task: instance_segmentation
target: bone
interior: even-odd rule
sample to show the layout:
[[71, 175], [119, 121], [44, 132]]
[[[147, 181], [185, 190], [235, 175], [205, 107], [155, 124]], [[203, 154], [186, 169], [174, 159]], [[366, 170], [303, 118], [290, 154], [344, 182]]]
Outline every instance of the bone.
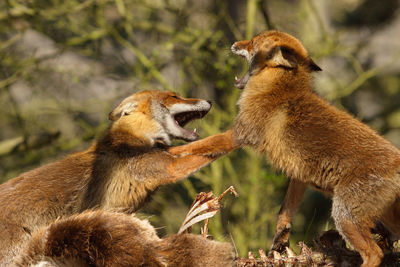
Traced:
[[263, 249], [259, 249], [259, 254], [262, 261], [265, 262], [269, 259], [268, 258], [266, 255], [264, 250]]
[[286, 249], [287, 255], [287, 256], [292, 258], [297, 256], [295, 254], [289, 247], [284, 248]]
[[203, 192], [199, 193], [196, 197], [179, 230], [178, 235], [190, 230], [191, 226], [201, 221], [206, 220], [204, 227], [202, 229], [202, 235], [207, 237], [208, 229], [208, 222], [210, 218], [211, 218], [220, 210], [221, 206], [220, 202], [225, 195], [230, 192], [236, 196], [238, 195], [233, 186], [229, 186], [219, 197], [214, 196], [212, 192], [207, 193]]
[[254, 260], [255, 258], [253, 252], [249, 251], [248, 253], [248, 257], [250, 260]]

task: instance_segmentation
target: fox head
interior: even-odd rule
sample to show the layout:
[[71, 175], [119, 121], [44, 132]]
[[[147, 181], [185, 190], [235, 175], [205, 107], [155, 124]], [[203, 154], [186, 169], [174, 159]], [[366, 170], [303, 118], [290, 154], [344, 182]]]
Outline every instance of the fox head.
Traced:
[[112, 126], [115, 130], [128, 132], [143, 140], [151, 144], [160, 143], [168, 146], [174, 138], [189, 141], [197, 140], [198, 136], [196, 129], [190, 130], [183, 128], [190, 121], [204, 117], [211, 108], [211, 102], [206, 100], [190, 98], [184, 98], [172, 92], [166, 91], [153, 90], [151, 91], [143, 91], [132, 95], [126, 98], [109, 114], [109, 119], [114, 122]]
[[307, 51], [298, 39], [288, 34], [276, 31], [266, 31], [254, 36], [251, 40], [237, 41], [231, 47], [231, 51], [235, 54], [246, 58], [249, 64], [249, 70], [242, 79], [236, 79], [235, 86], [240, 89], [244, 89], [251, 76], [255, 75], [265, 68], [275, 68], [296, 69], [302, 67], [310, 72], [315, 71], [321, 71], [321, 69], [309, 56]]

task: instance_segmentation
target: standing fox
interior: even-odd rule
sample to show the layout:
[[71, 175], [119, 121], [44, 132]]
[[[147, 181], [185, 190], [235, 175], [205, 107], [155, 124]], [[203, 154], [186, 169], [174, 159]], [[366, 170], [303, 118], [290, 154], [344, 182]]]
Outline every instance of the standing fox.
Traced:
[[238, 143], [251, 146], [264, 154], [275, 167], [284, 171], [291, 179], [278, 219], [277, 228], [273, 241], [272, 250], [281, 250], [288, 244], [290, 225], [293, 216], [297, 210], [306, 186], [310, 185], [332, 196], [333, 205], [332, 216], [339, 231], [349, 244], [361, 254], [364, 267], [378, 267], [384, 254], [374, 241], [370, 230], [379, 220], [396, 233], [400, 233], [400, 151], [370, 128], [348, 114], [332, 106], [326, 101], [313, 92], [311, 72], [322, 70], [312, 61], [303, 45], [295, 38], [282, 32], [268, 31], [255, 36], [252, 40], [240, 41], [233, 44], [231, 49], [233, 53], [246, 58], [249, 64], [249, 70], [242, 79], [236, 79], [236, 86], [243, 90], [238, 103], [240, 110], [234, 126], [234, 136]]
[[174, 138], [192, 141], [198, 138], [197, 132], [182, 128], [185, 124], [194, 119], [202, 118], [211, 108], [211, 102], [199, 99], [183, 98], [171, 92], [157, 91], [143, 91], [124, 99], [109, 115], [112, 124], [102, 137], [85, 151], [73, 154], [61, 160], [22, 174], [0, 186], [0, 266], [9, 264], [33, 232], [53, 222], [60, 217], [65, 217], [90, 209], [116, 210], [131, 213], [140, 208], [152, 192], [162, 185], [175, 182], [184, 178], [208, 164], [218, 157], [233, 149], [232, 132], [213, 136], [181, 147], [184, 154], [180, 155], [175, 150], [175, 155], [168, 153], [168, 147]]

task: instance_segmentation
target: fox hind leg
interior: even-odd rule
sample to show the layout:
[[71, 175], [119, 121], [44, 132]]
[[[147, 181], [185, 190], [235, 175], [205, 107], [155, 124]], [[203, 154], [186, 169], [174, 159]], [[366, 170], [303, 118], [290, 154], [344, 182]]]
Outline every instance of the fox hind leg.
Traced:
[[382, 250], [376, 243], [371, 232], [374, 225], [374, 221], [364, 218], [360, 224], [354, 216], [355, 215], [348, 212], [348, 207], [338, 199], [334, 199], [333, 203], [332, 214], [337, 229], [347, 242], [358, 252], [359, 252], [363, 260], [361, 267], [378, 267], [384, 255]]
[[400, 199], [399, 199], [395, 201], [395, 202], [385, 213], [382, 218], [382, 221], [386, 227], [387, 227], [398, 236], [396, 237], [399, 238], [400, 236]]

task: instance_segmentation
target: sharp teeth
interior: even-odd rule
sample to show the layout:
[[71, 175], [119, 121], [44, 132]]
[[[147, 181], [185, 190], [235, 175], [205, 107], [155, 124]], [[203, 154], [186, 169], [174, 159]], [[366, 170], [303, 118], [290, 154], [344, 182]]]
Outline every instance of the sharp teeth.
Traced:
[[235, 75], [235, 81], [239, 80], [238, 79], [237, 75], [236, 77]]
[[196, 133], [197, 132], [197, 128], [193, 128], [195, 129], [192, 131]]

